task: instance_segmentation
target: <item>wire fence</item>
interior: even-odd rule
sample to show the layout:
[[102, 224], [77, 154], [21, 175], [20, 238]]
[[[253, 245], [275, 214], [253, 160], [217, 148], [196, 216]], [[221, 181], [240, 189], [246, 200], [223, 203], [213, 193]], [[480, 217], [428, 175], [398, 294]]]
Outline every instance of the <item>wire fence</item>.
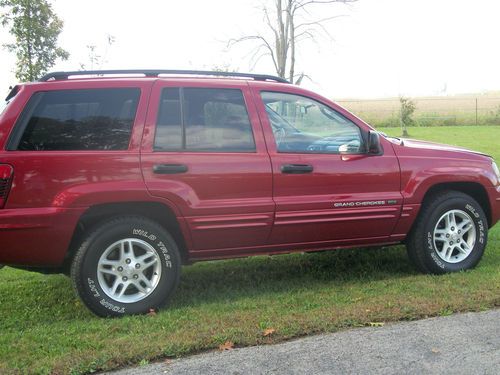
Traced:
[[[500, 94], [495, 95], [440, 97], [425, 97], [412, 99], [416, 106], [415, 112], [412, 117], [416, 126], [446, 126], [493, 125], [500, 125]], [[378, 127], [393, 127], [400, 126], [401, 105], [398, 97], [388, 99], [358, 100], [337, 100], [336, 102], [372, 125]]]

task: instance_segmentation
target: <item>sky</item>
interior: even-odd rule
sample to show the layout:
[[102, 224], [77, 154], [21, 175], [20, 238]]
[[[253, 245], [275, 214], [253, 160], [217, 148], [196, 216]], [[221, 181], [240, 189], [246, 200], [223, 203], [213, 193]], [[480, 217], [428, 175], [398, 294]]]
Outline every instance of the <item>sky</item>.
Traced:
[[[500, 35], [500, 0], [360, 0], [350, 5], [337, 4], [313, 5], [310, 9], [309, 19], [338, 16], [324, 25], [331, 38], [323, 33], [314, 41], [305, 41], [300, 46], [295, 70], [307, 74], [311, 79], [305, 79], [301, 85], [334, 99], [389, 97], [397, 96], [448, 95], [500, 90], [500, 51], [498, 39]], [[256, 45], [251, 42], [240, 43], [228, 49], [227, 41], [233, 38], [267, 32], [260, 7], [264, 3], [270, 4], [273, 0], [176, 0], [84, 0], [52, 0], [54, 10], [64, 22], [64, 28], [59, 38], [59, 45], [70, 53], [70, 60], [58, 62], [51, 70], [78, 70], [83, 63], [90, 69], [87, 45], [95, 45], [97, 54], [101, 56], [101, 63], [93, 68], [112, 69], [211, 69], [215, 67], [225, 67], [236, 71], [275, 74], [272, 63], [265, 56], [253, 65], [251, 52]], [[8, 86], [17, 83], [14, 74], [15, 56], [2, 49], [0, 53], [0, 94], [7, 92]], [[0, 32], [0, 45], [13, 41], [4, 27]], [[107, 46], [108, 35], [112, 35], [116, 40], [111, 46]]]

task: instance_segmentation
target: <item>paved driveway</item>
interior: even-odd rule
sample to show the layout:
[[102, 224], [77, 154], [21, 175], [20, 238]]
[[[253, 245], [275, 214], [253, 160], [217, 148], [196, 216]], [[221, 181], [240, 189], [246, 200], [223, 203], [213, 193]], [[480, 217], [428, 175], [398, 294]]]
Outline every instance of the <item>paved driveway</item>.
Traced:
[[318, 374], [496, 374], [500, 374], [500, 309], [485, 312], [461, 314], [412, 322], [392, 324], [380, 327], [353, 329], [347, 331], [304, 338], [280, 344], [245, 348], [222, 352], [211, 352], [173, 361], [124, 370], [114, 373], [119, 375], [146, 374]]

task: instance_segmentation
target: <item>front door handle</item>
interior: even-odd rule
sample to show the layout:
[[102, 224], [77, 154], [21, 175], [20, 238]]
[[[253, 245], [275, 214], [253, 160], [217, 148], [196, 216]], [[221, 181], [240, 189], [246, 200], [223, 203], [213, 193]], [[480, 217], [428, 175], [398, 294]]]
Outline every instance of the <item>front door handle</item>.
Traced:
[[304, 174], [313, 172], [313, 167], [312, 165], [302, 164], [287, 164], [281, 166], [281, 171], [282, 173], [293, 174]]
[[156, 174], [175, 174], [184, 173], [188, 171], [188, 167], [186, 165], [180, 164], [157, 164], [153, 166], [153, 172]]

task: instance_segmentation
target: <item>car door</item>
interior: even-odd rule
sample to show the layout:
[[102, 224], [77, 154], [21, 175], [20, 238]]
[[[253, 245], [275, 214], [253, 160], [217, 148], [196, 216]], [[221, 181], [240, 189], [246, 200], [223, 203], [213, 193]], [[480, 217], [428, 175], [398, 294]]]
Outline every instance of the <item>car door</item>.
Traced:
[[320, 243], [330, 242], [352, 244], [379, 240], [390, 235], [400, 215], [402, 200], [400, 189], [399, 165], [391, 145], [383, 139], [383, 154], [371, 155], [365, 152], [366, 138], [369, 128], [353, 116], [318, 96], [292, 87], [276, 91], [268, 84], [254, 83], [252, 87], [262, 121], [273, 168], [273, 195], [276, 205], [275, 221], [269, 244], [300, 243]]
[[239, 251], [235, 248], [255, 247], [265, 243], [270, 233], [275, 207], [272, 198], [272, 175], [270, 162], [255, 106], [246, 82], [198, 80], [170, 80], [157, 80], [152, 90], [141, 151], [141, 164], [145, 182], [151, 195], [168, 200], [179, 209], [181, 217], [191, 234], [191, 238], [186, 239], [193, 258], [212, 257], [234, 255]]

